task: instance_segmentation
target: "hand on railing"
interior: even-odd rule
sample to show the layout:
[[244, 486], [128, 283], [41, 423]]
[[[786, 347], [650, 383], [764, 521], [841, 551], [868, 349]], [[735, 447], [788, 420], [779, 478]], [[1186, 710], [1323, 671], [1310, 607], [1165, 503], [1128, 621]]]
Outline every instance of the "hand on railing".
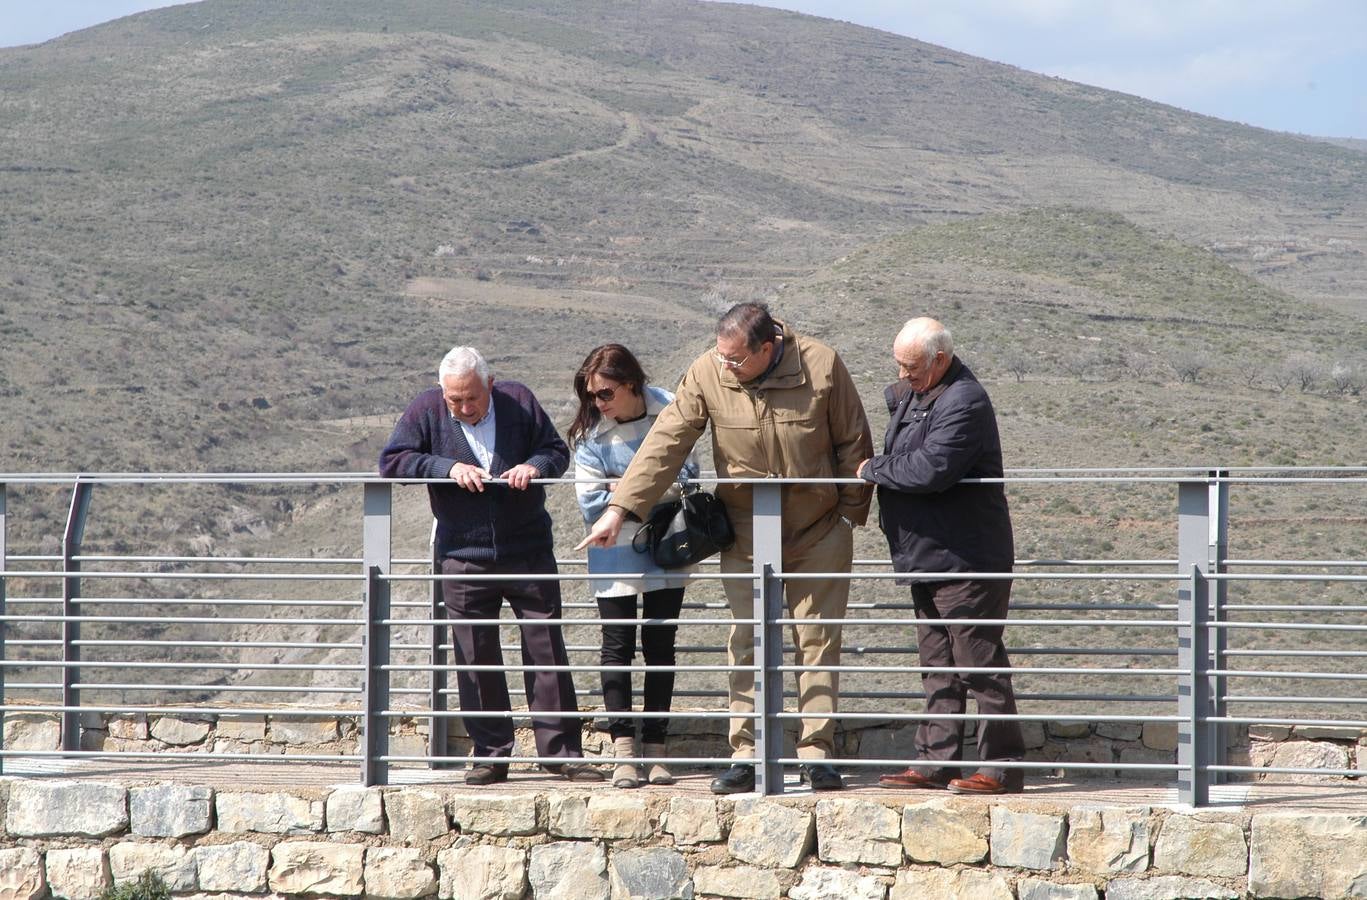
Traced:
[[624, 522], [624, 514], [619, 508], [609, 507], [593, 525], [589, 533], [580, 543], [575, 546], [574, 551], [580, 551], [590, 546], [603, 547], [609, 547], [614, 545]]
[[493, 479], [493, 475], [483, 468], [464, 463], [458, 462], [452, 466], [448, 476], [462, 487], [473, 492], [484, 492], [484, 482]]

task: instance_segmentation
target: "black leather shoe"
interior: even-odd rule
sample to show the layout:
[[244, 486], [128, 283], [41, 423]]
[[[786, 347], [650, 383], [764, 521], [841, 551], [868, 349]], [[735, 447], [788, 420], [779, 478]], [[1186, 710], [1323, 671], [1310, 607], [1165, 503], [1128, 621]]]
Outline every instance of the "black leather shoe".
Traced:
[[843, 779], [833, 766], [825, 763], [813, 763], [809, 764], [803, 764], [800, 768], [802, 783], [810, 785], [813, 791], [827, 791], [842, 790], [844, 786]]
[[549, 773], [566, 779], [573, 782], [601, 782], [606, 779], [602, 772], [583, 762], [567, 763], [542, 764], [543, 770]]
[[467, 771], [464, 780], [465, 784], [471, 786], [483, 786], [498, 782], [506, 782], [508, 778], [508, 765], [501, 765], [479, 764]]
[[712, 794], [727, 794], [751, 792], [755, 790], [755, 780], [754, 767], [750, 765], [734, 765], [712, 780], [710, 787]]

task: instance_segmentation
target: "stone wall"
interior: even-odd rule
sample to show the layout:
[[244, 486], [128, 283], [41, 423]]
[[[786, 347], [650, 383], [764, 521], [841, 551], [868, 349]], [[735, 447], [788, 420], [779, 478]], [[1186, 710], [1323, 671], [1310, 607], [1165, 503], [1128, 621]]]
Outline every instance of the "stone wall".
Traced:
[[[356, 754], [359, 731], [356, 717], [304, 718], [288, 715], [85, 714], [82, 718], [82, 750], [204, 752], [238, 754]], [[1023, 723], [1028, 760], [1058, 762], [1058, 768], [1034, 774], [1169, 781], [1171, 776], [1159, 770], [1069, 769], [1067, 762], [1173, 764], [1176, 757], [1177, 727], [1170, 723], [1092, 723], [1061, 721]], [[1308, 726], [1255, 726], [1234, 732], [1230, 762], [1237, 765], [1367, 770], [1367, 732], [1356, 728]], [[914, 758], [911, 726], [901, 722], [846, 722], [837, 733], [837, 753], [846, 758], [903, 760]], [[723, 719], [676, 719], [671, 725], [670, 753], [676, 756], [722, 758], [730, 756]], [[56, 714], [10, 712], [4, 719], [4, 748], [14, 750], [52, 750], [58, 748], [59, 726]], [[427, 756], [428, 719], [417, 715], [392, 721], [390, 756]], [[458, 717], [449, 720], [448, 755], [466, 756], [471, 748]], [[589, 726], [584, 735], [585, 753], [592, 756], [604, 753], [605, 735]], [[519, 755], [535, 755], [530, 729], [518, 728]], [[1320, 780], [1341, 776], [1273, 775], [1278, 781]], [[793, 731], [785, 739], [785, 756], [796, 756]]]
[[656, 792], [549, 790], [509, 793], [441, 788], [340, 788], [265, 792], [174, 785], [124, 786], [88, 782], [17, 780], [0, 783], [0, 900], [96, 897], [107, 886], [156, 870], [179, 897], [256, 898], [294, 896], [417, 898], [556, 898], [560, 900], [687, 897], [904, 900], [933, 897], [972, 900], [1132, 900], [1179, 897], [1342, 897], [1367, 895], [1367, 816], [1274, 812], [1176, 812], [1164, 809], [1057, 805], [1033, 797], [963, 798], [940, 794], [917, 798], [695, 798]]

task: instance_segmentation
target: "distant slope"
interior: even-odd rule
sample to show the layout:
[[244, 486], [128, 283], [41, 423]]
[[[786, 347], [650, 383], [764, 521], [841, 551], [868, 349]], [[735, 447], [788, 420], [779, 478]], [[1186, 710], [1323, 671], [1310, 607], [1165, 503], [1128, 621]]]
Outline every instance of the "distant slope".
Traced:
[[[824, 291], [831, 261], [881, 240], [942, 241], [1025, 208], [1091, 209], [1106, 232], [1164, 235], [1161, 254], [1218, 256], [1276, 288], [1287, 323], [1330, 309], [1362, 320], [1366, 290], [1367, 156], [1341, 147], [1253, 129], [999, 65], [885, 33], [767, 9], [707, 3], [404, 0], [381, 5], [357, 0], [211, 0], [130, 17], [35, 47], [0, 50], [0, 337], [1, 470], [212, 470], [369, 468], [381, 434], [332, 424], [393, 415], [456, 341], [485, 346], [502, 376], [524, 380], [563, 413], [571, 369], [595, 343], [621, 338], [639, 349], [666, 383], [707, 338], [706, 319], [735, 297], [776, 295], [795, 320], [819, 322], [876, 386], [886, 329], [850, 344]], [[1052, 281], [1065, 280], [1093, 313], [1126, 314], [1124, 291], [1152, 274], [1149, 258], [1097, 258], [1094, 282], [1073, 284], [1073, 226], [1044, 229], [1018, 296], [1028, 309], [1053, 308]], [[1145, 288], [1153, 356], [1171, 355], [1187, 343], [1176, 322], [1222, 323], [1225, 306], [1196, 274]], [[913, 286], [888, 279], [880, 322], [888, 327], [908, 306], [902, 286], [938, 305], [941, 284], [954, 284], [964, 309], [997, 294], [978, 260], [948, 256], [946, 274]], [[1059, 336], [1011, 327], [1004, 317], [993, 342], [1039, 355]], [[210, 504], [188, 531], [219, 529], [237, 513]], [[1201, 332], [1200, 347], [1237, 353], [1243, 336]], [[1131, 327], [1098, 320], [1089, 324], [1105, 342]], [[811, 303], [779, 288], [807, 284]]]

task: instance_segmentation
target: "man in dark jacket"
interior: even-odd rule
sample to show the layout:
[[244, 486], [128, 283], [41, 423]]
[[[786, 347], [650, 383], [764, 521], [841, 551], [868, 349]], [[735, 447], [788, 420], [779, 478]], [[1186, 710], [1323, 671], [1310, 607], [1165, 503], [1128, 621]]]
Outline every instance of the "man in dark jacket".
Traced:
[[[546, 671], [545, 666], [567, 666], [568, 660], [560, 626], [535, 626], [529, 620], [561, 617], [561, 593], [557, 580], [531, 580], [515, 576], [557, 573], [550, 517], [545, 508], [545, 490], [531, 479], [560, 477], [569, 465], [569, 451], [531, 391], [516, 382], [494, 380], [483, 357], [471, 347], [455, 347], [441, 362], [437, 387], [419, 394], [400, 418], [378, 461], [382, 477], [449, 479], [455, 484], [428, 484], [429, 499], [437, 524], [436, 541], [444, 575], [509, 574], [509, 581], [442, 581], [446, 607], [452, 619], [497, 619], [504, 598], [520, 621], [525, 694], [531, 711], [578, 711], [571, 676], [567, 671]], [[457, 671], [459, 700], [463, 712], [511, 710], [506, 677], [502, 671]], [[580, 721], [577, 717], [533, 715], [532, 722], [539, 757], [582, 758]], [[497, 666], [504, 662], [497, 625], [452, 626], [456, 665]], [[477, 757], [511, 757], [515, 735], [511, 717], [466, 717], [464, 721]], [[466, 784], [481, 785], [507, 780], [508, 764], [480, 763], [466, 773]], [[548, 770], [576, 781], [602, 780], [602, 774], [577, 761], [545, 765]], [[485, 484], [495, 478], [506, 480], [506, 485]]]
[[[1011, 579], [960, 579], [951, 573], [1010, 573], [1014, 556], [1012, 531], [1003, 484], [962, 484], [963, 479], [1002, 478], [1003, 468], [999, 433], [990, 399], [970, 370], [954, 355], [950, 332], [934, 319], [920, 318], [907, 322], [892, 346], [901, 379], [886, 390], [890, 417], [883, 453], [860, 464], [859, 476], [878, 485], [880, 525], [888, 540], [896, 572], [949, 574], [947, 578], [911, 582], [921, 666], [946, 668], [922, 674], [929, 714], [963, 714], [970, 691], [981, 715], [1015, 714], [1016, 706], [1009, 673], [954, 672], [951, 667], [1009, 669], [1001, 624], [937, 625], [935, 619], [1004, 619], [1007, 613]], [[1017, 721], [980, 720], [978, 731], [978, 757], [983, 763], [976, 774], [963, 779], [958, 765], [938, 766], [925, 761], [955, 763], [962, 759], [963, 719], [927, 719], [917, 729], [916, 746], [922, 765], [879, 778], [884, 786], [943, 789], [965, 794], [993, 794], [1020, 791], [1024, 779], [1019, 769], [1005, 769], [992, 763], [1021, 760], [1025, 750]]]

